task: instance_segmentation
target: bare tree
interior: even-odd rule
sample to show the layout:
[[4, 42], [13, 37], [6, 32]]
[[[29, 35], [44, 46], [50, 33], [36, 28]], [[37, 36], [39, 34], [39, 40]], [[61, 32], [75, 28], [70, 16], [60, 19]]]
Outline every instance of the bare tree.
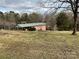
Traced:
[[79, 4], [79, 0], [44, 0], [46, 1], [42, 1], [44, 2], [40, 4], [41, 6], [41, 7], [50, 9], [54, 9], [55, 10], [54, 14], [55, 13], [59, 10], [59, 11], [62, 10], [68, 10], [66, 11], [71, 10], [73, 12], [73, 16], [74, 22], [73, 27], [73, 31], [72, 35], [75, 35], [77, 30], [76, 31], [77, 25], [77, 19], [78, 15], [79, 11], [78, 13]]

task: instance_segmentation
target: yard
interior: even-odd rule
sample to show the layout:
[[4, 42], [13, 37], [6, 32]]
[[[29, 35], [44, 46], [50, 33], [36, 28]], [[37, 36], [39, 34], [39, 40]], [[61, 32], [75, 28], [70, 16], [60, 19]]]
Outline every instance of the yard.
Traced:
[[31, 32], [25, 31], [10, 31], [6, 30], [5, 32], [5, 30], [1, 30], [0, 33], [0, 59], [79, 59], [79, 32], [78, 35], [74, 36], [70, 34], [73, 32], [64, 31], [60, 32], [62, 31], [59, 32], [59, 31], [54, 32], [56, 31], [40, 31], [36, 32], [38, 31], [32, 31], [34, 32], [30, 31]]

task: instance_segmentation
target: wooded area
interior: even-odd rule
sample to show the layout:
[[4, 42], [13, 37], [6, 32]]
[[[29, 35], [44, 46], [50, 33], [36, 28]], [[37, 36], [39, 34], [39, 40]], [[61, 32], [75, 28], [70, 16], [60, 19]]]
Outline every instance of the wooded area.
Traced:
[[[56, 30], [63, 31], [61, 30], [65, 31], [63, 30], [68, 31], [73, 29], [73, 16], [72, 12], [61, 12], [54, 15], [52, 14], [54, 13], [46, 14], [45, 18], [44, 19], [44, 15], [39, 13], [34, 12], [30, 14], [26, 13], [24, 13], [20, 14], [13, 11], [9, 11], [11, 12], [4, 12], [6, 13], [0, 12], [0, 28], [3, 29], [15, 29], [15, 26], [18, 24], [33, 23], [36, 23], [43, 22], [47, 24], [47, 30]], [[78, 26], [79, 28], [79, 21], [77, 21], [77, 26], [78, 24], [77, 29], [78, 30], [79, 30]]]
[[[55, 10], [54, 13], [57, 13], [57, 11], [61, 10], [62, 9], [62, 11], [72, 11], [73, 14], [73, 18], [74, 20], [73, 20], [73, 32], [72, 35], [75, 35], [77, 30], [77, 18], [78, 18], [78, 13], [79, 13], [79, 0], [47, 0], [42, 2], [40, 5], [41, 5], [41, 7], [44, 7], [44, 8], [50, 8], [50, 9], [54, 9]], [[47, 3], [48, 5], [46, 5]], [[42, 5], [41, 4], [42, 4]]]

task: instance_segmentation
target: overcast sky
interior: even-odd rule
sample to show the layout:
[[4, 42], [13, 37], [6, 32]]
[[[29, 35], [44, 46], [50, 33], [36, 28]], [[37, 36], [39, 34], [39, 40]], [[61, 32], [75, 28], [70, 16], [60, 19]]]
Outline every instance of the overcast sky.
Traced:
[[[22, 12], [32, 12], [37, 11], [38, 12], [42, 12], [48, 9], [44, 9], [40, 7], [39, 8], [39, 3], [37, 2], [42, 0], [0, 0], [0, 11], [6, 12], [9, 11]], [[33, 7], [32, 9], [30, 8]]]
[[[27, 13], [34, 12], [44, 13], [48, 10], [50, 9], [43, 8], [41, 7], [39, 2], [45, 1], [47, 0], [0, 0], [0, 11], [6, 12], [10, 11], [21, 12], [19, 13], [29, 12]], [[58, 4], [59, 7], [59, 3], [58, 3], [55, 5], [52, 6], [57, 7], [57, 5]], [[48, 6], [48, 4], [45, 4], [45, 6]], [[50, 0], [52, 1], [57, 1], [55, 0]], [[50, 5], [52, 5], [51, 2]], [[66, 6], [68, 5], [63, 5]], [[49, 0], [48, 0], [48, 1], [49, 1]]]

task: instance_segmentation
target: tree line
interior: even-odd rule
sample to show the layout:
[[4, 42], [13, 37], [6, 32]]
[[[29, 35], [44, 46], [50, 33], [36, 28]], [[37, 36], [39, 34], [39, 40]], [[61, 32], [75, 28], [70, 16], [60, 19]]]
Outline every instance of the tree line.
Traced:
[[[66, 30], [68, 31], [73, 29], [73, 23], [74, 25], [73, 21], [74, 23], [73, 18], [73, 14], [70, 12], [61, 12], [54, 15], [51, 13], [52, 14], [47, 14], [46, 16], [42, 14], [34, 12], [29, 14], [28, 13], [24, 13], [20, 14], [13, 11], [7, 12], [4, 13], [0, 11], [0, 28], [3, 29], [1, 28], [6, 29], [11, 29], [16, 28], [14, 27], [18, 24], [29, 23], [44, 22], [47, 24], [47, 29], [50, 30], [54, 30], [65, 31], [63, 30], [67, 31]], [[77, 30], [79, 30], [79, 21], [77, 21]]]
[[[49, 20], [46, 20], [46, 22], [48, 25], [48, 29], [53, 30], [65, 31], [69, 31], [73, 30], [74, 19], [73, 21], [74, 18], [72, 17], [74, 16], [72, 12], [61, 12], [54, 15], [52, 14], [47, 15], [46, 18], [47, 19]], [[79, 30], [79, 20], [77, 20], [77, 30]]]
[[12, 23], [17, 23], [15, 24], [22, 23], [28, 23], [37, 22], [41, 22], [41, 19], [42, 15], [37, 13], [32, 13], [28, 15], [27, 13], [20, 14], [18, 13], [13, 12], [15, 11], [6, 12], [4, 13], [0, 11], [0, 24], [6, 22], [4, 23], [9, 23], [7, 22]]

